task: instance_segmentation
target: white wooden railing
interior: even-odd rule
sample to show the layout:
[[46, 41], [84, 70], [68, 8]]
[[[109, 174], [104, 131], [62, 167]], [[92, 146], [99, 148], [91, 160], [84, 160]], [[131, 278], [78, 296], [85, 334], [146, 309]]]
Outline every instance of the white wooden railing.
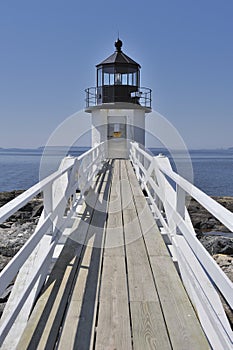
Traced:
[[162, 155], [154, 157], [149, 154], [140, 148], [137, 143], [131, 143], [130, 152], [130, 158], [134, 166], [137, 177], [142, 187], [146, 190], [150, 204], [158, 222], [162, 233], [166, 233], [169, 238], [173, 252], [176, 257], [183, 282], [192, 302], [195, 307], [206, 335], [213, 349], [220, 350], [233, 349], [233, 333], [225, 313], [219, 297], [219, 291], [233, 310], [233, 284], [202, 245], [197, 238], [186, 207], [186, 201], [191, 197], [197, 201], [229, 229], [233, 233], [233, 214], [179, 175], [173, 171], [168, 158]]
[[[55, 247], [68, 221], [72, 216], [84, 193], [88, 190], [98, 171], [102, 168], [106, 153], [104, 143], [102, 143], [77, 158], [69, 157], [64, 158], [58, 170], [20, 195], [9, 203], [0, 208], [0, 223], [4, 222], [13, 214], [40, 193], [43, 193], [44, 209], [34, 233], [20, 250], [3, 270], [0, 274], [0, 296], [2, 294], [18, 273], [31, 254], [32, 254], [41, 242], [43, 255], [40, 259], [39, 264], [36, 264], [36, 268], [29, 277], [29, 281], [11, 311], [1, 320], [0, 329], [0, 347], [17, 317], [17, 316], [24, 306], [30, 295], [33, 303], [47, 275]], [[26, 315], [30, 313], [30, 309], [24, 314]], [[66, 215], [67, 206], [70, 209]], [[33, 290], [35, 290], [32, 297]]]

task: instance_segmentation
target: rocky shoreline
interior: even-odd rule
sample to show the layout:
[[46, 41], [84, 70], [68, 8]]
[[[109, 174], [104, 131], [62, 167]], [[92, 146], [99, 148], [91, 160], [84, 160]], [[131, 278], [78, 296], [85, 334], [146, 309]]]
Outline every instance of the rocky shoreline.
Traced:
[[[191, 200], [189, 204], [188, 210], [198, 238], [203, 245], [212, 256], [227, 275], [233, 282], [233, 234], [210, 214], [195, 201]], [[33, 232], [35, 228], [43, 208], [43, 203], [42, 198], [39, 196], [35, 198], [13, 215], [5, 222], [0, 225], [0, 272], [4, 267], [23, 245]], [[0, 207], [2, 206], [23, 192], [24, 191], [19, 191], [5, 192], [0, 192]], [[226, 208], [233, 212], [233, 197], [212, 197]], [[0, 296], [0, 315], [6, 301], [8, 295]], [[226, 310], [230, 319], [233, 325], [233, 317], [230, 310]]]
[[[18, 251], [28, 239], [34, 231], [40, 215], [42, 211], [43, 207], [43, 203], [42, 198], [39, 196], [35, 198], [14, 214], [6, 221], [0, 225], [0, 272], [9, 261]], [[22, 193], [24, 191], [18, 190], [17, 191], [7, 192], [0, 192], [0, 207], [4, 205]]]
[[[195, 231], [200, 241], [206, 249], [213, 257], [219, 265], [233, 282], [233, 234], [204, 208], [198, 203], [194, 200], [191, 200], [188, 209]], [[232, 212], [233, 212], [233, 197], [211, 197], [219, 203]]]

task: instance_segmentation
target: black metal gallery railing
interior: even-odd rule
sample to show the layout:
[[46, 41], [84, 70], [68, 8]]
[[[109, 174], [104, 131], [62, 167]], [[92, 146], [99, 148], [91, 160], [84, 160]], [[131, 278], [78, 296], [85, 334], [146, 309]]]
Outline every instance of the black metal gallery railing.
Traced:
[[151, 109], [151, 101], [152, 103], [151, 96], [152, 90], [148, 88], [143, 87], [123, 86], [112, 85], [110, 86], [92, 87], [85, 89], [86, 95], [86, 108], [92, 107], [106, 103], [122, 102], [133, 103], [141, 106], [147, 108]]

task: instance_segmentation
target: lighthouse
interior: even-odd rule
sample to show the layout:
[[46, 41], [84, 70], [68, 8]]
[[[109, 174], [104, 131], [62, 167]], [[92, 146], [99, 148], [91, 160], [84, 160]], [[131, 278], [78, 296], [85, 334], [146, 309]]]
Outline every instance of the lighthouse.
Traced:
[[131, 141], [135, 141], [144, 147], [145, 143], [145, 121], [146, 113], [151, 113], [151, 89], [140, 86], [140, 65], [122, 51], [122, 41], [118, 38], [115, 43], [115, 52], [96, 66], [96, 86], [86, 89], [86, 112], [91, 113], [92, 129], [92, 147], [102, 142], [106, 142], [108, 158], [116, 158], [125, 159], [129, 158], [129, 145]]

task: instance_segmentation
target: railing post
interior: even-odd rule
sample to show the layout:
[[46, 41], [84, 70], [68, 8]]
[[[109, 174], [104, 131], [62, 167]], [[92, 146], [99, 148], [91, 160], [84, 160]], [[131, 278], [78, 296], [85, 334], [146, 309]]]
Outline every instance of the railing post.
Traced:
[[[157, 158], [162, 156], [160, 155], [157, 156], [154, 156], [152, 160], [153, 164], [154, 175], [153, 176], [153, 171], [151, 177], [155, 183], [159, 186], [161, 191], [163, 191], [165, 186], [161, 185], [163, 181], [163, 175], [160, 171], [158, 167]], [[155, 191], [154, 193], [154, 200], [157, 207], [160, 213], [164, 210], [163, 206], [163, 202], [162, 201], [159, 197]]]
[[133, 144], [132, 142], [133, 152], [134, 164], [136, 165], [135, 168], [136, 175], [137, 179], [141, 181], [140, 176], [140, 168], [138, 164], [140, 162], [139, 153], [137, 149], [138, 147], [138, 143], [134, 142]]
[[170, 238], [172, 238], [176, 233], [176, 227], [177, 227], [175, 222], [174, 211], [176, 211], [176, 203], [173, 202], [173, 196], [174, 190], [165, 175], [162, 170], [160, 169], [164, 167], [167, 169], [172, 170], [170, 162], [168, 158], [162, 154], [159, 154], [158, 156], [154, 158], [154, 162], [158, 163], [157, 164], [157, 172], [156, 172], [158, 184], [160, 190], [161, 196], [161, 201], [159, 198], [158, 203], [158, 207], [161, 213], [161, 210], [163, 205], [164, 213], [166, 218], [169, 231]]
[[53, 194], [52, 187], [53, 183], [49, 183], [45, 188], [43, 192], [43, 200], [44, 204], [45, 216], [48, 216], [53, 210]]
[[[53, 182], [51, 182], [44, 188], [43, 195], [44, 214], [44, 220], [52, 212], [54, 208], [53, 207]], [[47, 233], [49, 235], [53, 235], [53, 224], [51, 221], [51, 225]]]
[[[156, 172], [157, 165], [156, 161], [156, 157], [153, 157], [152, 162], [153, 169], [151, 174], [150, 176], [152, 179], [154, 183], [158, 185], [158, 178], [157, 180], [158, 174]], [[152, 196], [156, 205], [160, 212], [160, 213], [162, 212], [163, 206], [162, 202], [159, 197], [155, 190], [153, 192], [153, 196]], [[157, 171], [158, 173], [158, 170]]]
[[75, 159], [74, 162], [73, 166], [70, 171], [69, 171], [67, 175], [68, 179], [67, 191], [69, 192], [70, 189], [72, 189], [72, 193], [68, 194], [71, 200], [69, 202], [69, 208], [71, 211], [74, 203], [75, 203], [76, 199], [76, 188], [74, 188], [74, 186], [76, 183], [77, 164], [77, 159]]
[[[186, 193], [177, 183], [176, 186], [176, 210], [183, 220], [185, 219], [185, 205]], [[179, 228], [178, 230], [178, 226], [176, 230], [178, 234], [180, 233]]]

